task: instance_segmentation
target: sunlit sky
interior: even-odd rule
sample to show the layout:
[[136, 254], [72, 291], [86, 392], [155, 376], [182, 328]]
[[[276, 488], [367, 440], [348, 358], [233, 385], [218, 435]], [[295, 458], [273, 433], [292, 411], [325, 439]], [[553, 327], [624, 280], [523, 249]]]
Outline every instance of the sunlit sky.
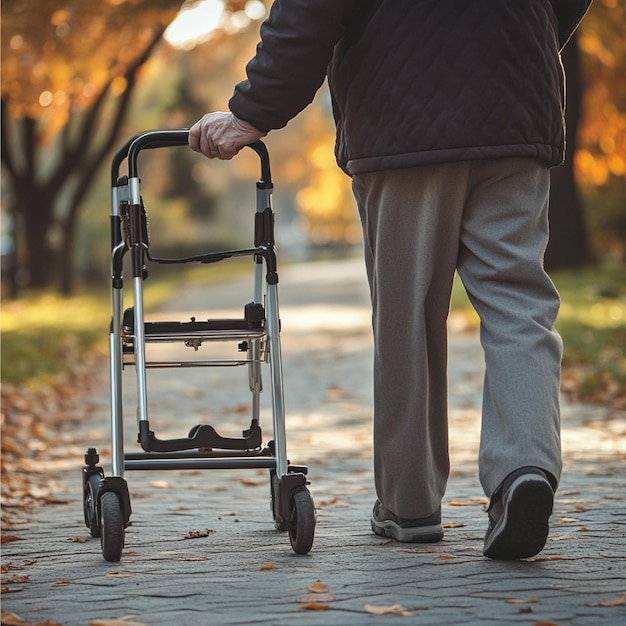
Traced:
[[[214, 29], [220, 26], [225, 26], [224, 21], [223, 0], [201, 0], [188, 8], [183, 8], [165, 32], [165, 38], [173, 47], [190, 48], [206, 39]], [[245, 7], [245, 13], [232, 15], [228, 25], [232, 30], [236, 30], [248, 24], [251, 19], [259, 19], [265, 15], [265, 6], [258, 0], [250, 0]]]

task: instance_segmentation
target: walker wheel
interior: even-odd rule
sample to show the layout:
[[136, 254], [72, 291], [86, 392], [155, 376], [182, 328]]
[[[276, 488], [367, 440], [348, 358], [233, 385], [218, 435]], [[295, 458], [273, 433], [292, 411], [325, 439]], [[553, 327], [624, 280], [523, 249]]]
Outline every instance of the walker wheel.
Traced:
[[108, 491], [101, 495], [101, 521], [100, 530], [101, 548], [104, 559], [111, 562], [115, 562], [120, 560], [124, 543], [124, 526], [121, 505], [119, 497], [115, 492]]
[[291, 518], [289, 526], [289, 535], [292, 548], [297, 554], [306, 554], [311, 550], [313, 542], [316, 520], [316, 514], [314, 504], [310, 492], [304, 488], [295, 492], [293, 498], [293, 505]]
[[98, 514], [98, 494], [101, 482], [101, 476], [98, 474], [91, 474], [87, 479], [85, 487], [84, 498], [84, 515], [85, 523], [89, 530], [92, 537], [100, 537], [100, 520]]

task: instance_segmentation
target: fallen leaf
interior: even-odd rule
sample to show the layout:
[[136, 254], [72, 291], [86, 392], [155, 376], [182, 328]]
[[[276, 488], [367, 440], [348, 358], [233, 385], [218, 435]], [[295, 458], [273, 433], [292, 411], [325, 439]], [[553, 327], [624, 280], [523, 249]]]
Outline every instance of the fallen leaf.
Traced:
[[42, 622], [34, 622], [36, 623], [27, 622], [20, 617], [20, 616], [10, 612], [6, 612], [1, 614], [1, 620], [2, 626], [64, 626], [58, 622], [52, 622], [48, 621]]
[[21, 570], [37, 562], [36, 559], [28, 559], [23, 561], [15, 563], [10, 561], [6, 566], [3, 566], [3, 571], [17, 570]]
[[581, 526], [579, 529], [579, 531], [586, 532], [590, 531], [588, 530], [590, 529], [586, 526]]
[[106, 578], [125, 578], [134, 576], [134, 574], [130, 573], [124, 573], [116, 571], [112, 571], [114, 572], [110, 572], [105, 575]]
[[539, 557], [531, 559], [532, 562], [544, 562], [555, 561], [564, 560], [562, 556], [555, 555], [553, 556]]
[[437, 556], [434, 558], [441, 560], [451, 560], [455, 558], [454, 556], [446, 554], [442, 554]]
[[23, 619], [16, 614], [11, 612], [2, 612], [0, 615], [0, 621], [3, 626], [23, 626], [27, 624]]
[[296, 600], [299, 603], [324, 602], [332, 602], [336, 599], [333, 595], [326, 593], [313, 593], [309, 594], [305, 594], [297, 597]]
[[41, 499], [42, 503], [46, 504], [59, 505], [64, 505], [69, 503], [71, 501], [64, 499], [62, 499], [51, 496], [43, 496]]
[[331, 607], [327, 605], [315, 602], [308, 603], [299, 605], [301, 609], [307, 610], [320, 611], [331, 610]]
[[507, 599], [506, 602], [510, 604], [529, 604], [538, 603], [539, 601], [537, 598], [533, 597], [532, 598], [524, 599]]
[[605, 607], [605, 608], [621, 606], [626, 603], [626, 593], [619, 595], [616, 599], [612, 600], [602, 600], [598, 602], [594, 603], [587, 604], [586, 606], [593, 607]]
[[68, 586], [70, 584], [68, 580], [63, 578], [53, 583], [52, 584], [53, 588], [54, 587]]
[[335, 506], [338, 502], [338, 499], [339, 498], [335, 497], [331, 499], [319, 502], [318, 506], [321, 507]]
[[534, 623], [533, 626], [558, 626], [560, 625], [556, 622], [552, 621], [540, 621]]
[[160, 489], [165, 489], [173, 487], [171, 486], [173, 485], [169, 482], [164, 480], [156, 480], [149, 483], [151, 487], [152, 487]]
[[323, 593], [327, 593], [330, 591], [330, 587], [328, 585], [324, 584], [319, 580], [318, 581], [309, 587], [308, 589], [310, 592], [319, 594]]
[[[23, 591], [23, 587], [11, 586], [2, 585], [0, 589], [0, 591], [2, 595], [10, 593], [15, 593]], [[4, 625], [4, 621], [0, 622]]]
[[275, 569], [274, 568], [274, 564], [272, 563], [267, 563], [259, 568], [260, 571], [271, 570]]
[[575, 523], [579, 520], [577, 520], [572, 518], [564, 517], [563, 517], [556, 520], [558, 524]]
[[4, 543], [22, 540], [22, 538], [18, 536], [14, 535], [2, 535], [0, 539], [0, 543]]
[[483, 505], [488, 504], [489, 500], [485, 497], [475, 496], [477, 497], [470, 497], [464, 500], [452, 500], [447, 503], [451, 506], [470, 506]]
[[215, 530], [206, 528], [208, 529], [206, 529], [201, 531], [189, 531], [185, 537], [183, 538], [187, 539], [191, 539], [208, 537], [211, 534], [215, 532]]
[[8, 584], [23, 583], [28, 582], [30, 576], [26, 575], [14, 575], [7, 579], [3, 580], [1, 584]]
[[254, 487], [259, 486], [265, 484], [265, 481], [261, 481], [244, 478], [239, 479], [239, 481], [243, 486]]
[[66, 540], [69, 542], [83, 543], [88, 541], [88, 537], [84, 536], [74, 536], [76, 537], [71, 537]]
[[443, 524], [443, 528], [448, 529], [456, 528], [460, 528], [465, 526], [465, 523], [459, 522], [449, 522]]
[[408, 611], [398, 604], [390, 606], [377, 606], [366, 604], [364, 607], [367, 612], [375, 615], [396, 614], [408, 617], [413, 616], [412, 612]]

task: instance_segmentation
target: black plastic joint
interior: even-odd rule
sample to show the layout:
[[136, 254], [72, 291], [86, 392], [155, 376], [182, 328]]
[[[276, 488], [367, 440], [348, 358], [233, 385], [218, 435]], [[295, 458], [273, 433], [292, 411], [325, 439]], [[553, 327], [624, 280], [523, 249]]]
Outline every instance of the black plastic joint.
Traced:
[[274, 215], [272, 210], [268, 207], [262, 212], [257, 212], [255, 215], [255, 246], [260, 246], [264, 244], [269, 244], [273, 246], [275, 242], [274, 237]]
[[96, 448], [89, 448], [86, 453], [84, 457], [85, 461], [85, 465], [89, 468], [93, 468], [99, 463], [100, 459], [98, 454]]
[[277, 505], [276, 518], [282, 522], [287, 520], [291, 517], [293, 498], [294, 493], [302, 488], [306, 487], [306, 478], [304, 474], [298, 473], [289, 473], [279, 478], [278, 482]]

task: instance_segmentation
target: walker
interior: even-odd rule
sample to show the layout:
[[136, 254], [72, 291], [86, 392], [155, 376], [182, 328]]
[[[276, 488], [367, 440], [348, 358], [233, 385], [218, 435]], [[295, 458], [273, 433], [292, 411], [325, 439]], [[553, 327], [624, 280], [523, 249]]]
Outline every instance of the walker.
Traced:
[[[131, 505], [125, 470], [268, 469], [273, 520], [277, 530], [288, 532], [292, 550], [305, 555], [312, 548], [316, 519], [314, 504], [307, 486], [307, 467], [290, 465], [286, 455], [285, 415], [278, 302], [278, 279], [274, 241], [274, 216], [271, 205], [272, 184], [268, 151], [264, 143], [259, 140], [249, 146], [260, 158], [261, 178], [257, 183], [254, 243], [252, 248], [206, 253], [182, 258], [155, 258], [151, 256], [147, 216], [140, 191], [138, 157], [143, 150], [188, 145], [188, 130], [162, 130], [142, 133], [129, 140], [113, 157], [111, 172], [111, 247], [112, 313], [110, 337], [111, 473], [105, 477], [96, 448], [87, 449], [82, 475], [84, 519], [92, 537], [100, 537], [102, 556], [109, 562], [119, 561], [124, 547], [125, 529], [130, 525]], [[238, 367], [247, 367], [251, 400], [251, 421], [240, 437], [222, 437], [213, 426], [206, 424], [193, 425], [186, 437], [160, 440], [151, 428], [148, 414], [147, 371], [151, 368], [171, 368], [180, 372], [189, 367]], [[242, 318], [148, 322], [144, 320], [143, 285], [150, 264], [213, 264], [237, 257], [250, 257], [254, 268], [254, 291], [252, 300], [244, 305]], [[124, 452], [123, 419], [123, 382], [129, 373], [124, 370], [134, 370], [136, 380], [138, 441], [142, 452]], [[273, 439], [264, 444], [259, 420], [262, 388], [262, 369], [270, 372]], [[194, 351], [191, 360], [152, 360], [145, 355], [147, 344], [180, 343]], [[235, 353], [232, 358], [217, 360], [201, 359], [202, 347], [213, 342], [227, 342]], [[132, 306], [124, 309], [124, 260], [128, 253], [131, 278]], [[120, 176], [120, 167], [126, 160], [129, 176]]]

